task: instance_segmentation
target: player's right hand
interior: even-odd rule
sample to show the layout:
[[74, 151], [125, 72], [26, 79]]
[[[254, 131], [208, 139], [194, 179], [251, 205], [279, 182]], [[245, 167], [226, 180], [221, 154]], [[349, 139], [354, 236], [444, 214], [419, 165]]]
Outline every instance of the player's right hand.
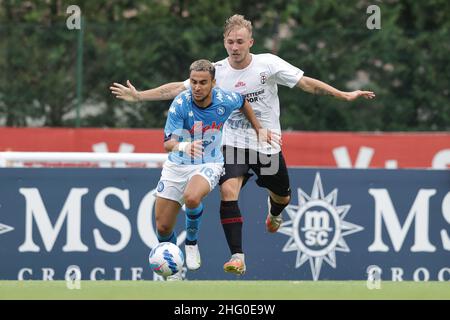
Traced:
[[196, 158], [201, 157], [203, 154], [203, 141], [201, 140], [196, 140], [192, 142], [191, 142], [187, 151], [188, 151], [188, 153], [191, 157]]
[[113, 83], [113, 84], [110, 88], [112, 94], [116, 96], [116, 98], [131, 102], [136, 102], [141, 100], [140, 97], [139, 93], [131, 83], [128, 79], [127, 82], [127, 87], [124, 86], [118, 83]]
[[194, 158], [201, 157], [203, 154], [203, 145], [202, 140], [195, 140], [197, 141], [189, 142], [181, 142], [177, 145], [175, 150], [181, 151], [188, 154], [189, 156]]

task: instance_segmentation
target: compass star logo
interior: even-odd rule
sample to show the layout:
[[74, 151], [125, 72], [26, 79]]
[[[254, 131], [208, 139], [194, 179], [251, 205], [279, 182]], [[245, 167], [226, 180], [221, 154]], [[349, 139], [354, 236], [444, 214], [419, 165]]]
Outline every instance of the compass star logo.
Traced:
[[363, 227], [357, 225], [344, 220], [352, 205], [337, 205], [337, 198], [338, 190], [334, 189], [329, 194], [325, 196], [320, 175], [317, 171], [313, 187], [310, 196], [298, 187], [298, 205], [290, 205], [286, 207], [286, 211], [290, 219], [282, 224], [278, 232], [290, 237], [281, 252], [288, 252], [297, 251], [295, 268], [299, 268], [308, 260], [310, 265], [312, 274], [314, 281], [318, 280], [323, 262], [328, 263], [331, 267], [336, 268], [336, 251], [345, 252], [351, 252], [344, 238], [344, 237], [363, 230]]
[[0, 234], [6, 233], [10, 231], [14, 230], [14, 228], [10, 226], [0, 223]]
[[[0, 223], [0, 235], [8, 232], [14, 230], [14, 228], [10, 226]], [[0, 206], [1, 208], [1, 203]]]

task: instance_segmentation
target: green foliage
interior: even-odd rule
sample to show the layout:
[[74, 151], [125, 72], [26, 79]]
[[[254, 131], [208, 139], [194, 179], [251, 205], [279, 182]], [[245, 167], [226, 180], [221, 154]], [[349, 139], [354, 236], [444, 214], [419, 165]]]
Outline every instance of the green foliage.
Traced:
[[139, 89], [151, 88], [169, 82], [187, 79], [187, 68], [194, 59], [205, 58], [215, 61], [227, 56], [223, 46], [222, 28], [226, 18], [237, 12], [253, 21], [255, 42], [253, 53], [272, 52], [305, 71], [305, 75], [321, 80], [343, 91], [359, 89], [374, 90], [378, 97], [374, 100], [360, 100], [350, 103], [327, 97], [311, 95], [300, 90], [280, 87], [281, 119], [283, 129], [308, 130], [354, 130], [367, 131], [450, 130], [449, 76], [450, 72], [450, 2], [443, 0], [416, 1], [408, 0], [375, 1], [381, 9], [381, 30], [366, 29], [367, 8], [373, 1], [294, 0], [244, 1], [231, 0], [223, 4], [208, 0], [130, 0], [80, 1], [58, 0], [40, 1], [0, 0], [0, 124], [11, 126], [45, 125], [50, 126], [71, 126], [75, 125], [77, 39], [79, 31], [66, 29], [66, 8], [73, 4], [80, 5], [85, 21], [83, 63], [83, 101], [81, 125], [100, 127], [163, 127], [168, 101], [131, 104], [117, 100], [110, 94], [109, 87], [113, 82], [123, 83], [128, 79]]

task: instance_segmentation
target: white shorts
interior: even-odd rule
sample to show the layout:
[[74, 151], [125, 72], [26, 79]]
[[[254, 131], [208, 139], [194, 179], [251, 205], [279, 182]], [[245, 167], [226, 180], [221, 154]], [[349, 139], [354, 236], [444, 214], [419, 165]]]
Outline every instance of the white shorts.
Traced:
[[182, 206], [184, 203], [183, 195], [186, 187], [191, 178], [195, 175], [201, 175], [209, 184], [211, 192], [214, 189], [223, 173], [224, 172], [223, 163], [210, 163], [190, 165], [180, 165], [168, 160], [164, 164], [160, 180], [157, 187], [157, 196], [167, 199], [173, 200], [179, 202]]

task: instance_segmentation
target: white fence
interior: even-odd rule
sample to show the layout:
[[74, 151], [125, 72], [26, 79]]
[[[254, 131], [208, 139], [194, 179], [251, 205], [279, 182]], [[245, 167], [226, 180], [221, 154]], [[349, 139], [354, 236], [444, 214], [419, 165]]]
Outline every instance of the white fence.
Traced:
[[150, 167], [161, 167], [168, 155], [165, 153], [117, 153], [65, 152], [0, 152], [0, 167], [98, 167], [105, 168]]

